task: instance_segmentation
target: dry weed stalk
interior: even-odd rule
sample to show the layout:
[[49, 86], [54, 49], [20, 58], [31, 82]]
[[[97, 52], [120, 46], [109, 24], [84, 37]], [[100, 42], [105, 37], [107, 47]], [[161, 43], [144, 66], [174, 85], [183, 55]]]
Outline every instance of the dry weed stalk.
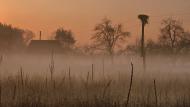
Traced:
[[92, 82], [94, 79], [94, 64], [92, 64]]
[[16, 97], [16, 88], [17, 90], [16, 84], [14, 84], [13, 93], [12, 100], [14, 101]]
[[105, 86], [103, 92], [103, 100], [105, 97], [105, 95], [112, 82], [112, 80], [109, 80], [107, 84]]
[[72, 84], [71, 73], [71, 68], [69, 67], [68, 75], [69, 77], [69, 87], [72, 88]]
[[105, 78], [105, 60], [103, 56], [102, 63], [103, 74], [103, 78]]
[[132, 87], [133, 79], [133, 72], [134, 68], [133, 67], [133, 63], [131, 61], [131, 68], [132, 66], [131, 72], [131, 76], [129, 88], [128, 94], [127, 98], [126, 107], [128, 107], [129, 102], [130, 98], [131, 91]]
[[2, 94], [2, 90], [1, 79], [0, 81], [0, 107], [2, 107], [2, 99], [1, 98]]
[[89, 71], [87, 74], [87, 78], [85, 84], [86, 91], [87, 101], [89, 98], [89, 74], [90, 76]]
[[24, 86], [24, 82], [23, 73], [23, 69], [24, 68], [20, 67], [20, 76], [21, 86], [23, 89]]
[[[0, 107], [2, 107], [2, 100], [1, 98], [2, 94], [2, 89], [1, 76], [1, 72], [0, 75]], [[3, 60], [3, 56], [1, 54], [0, 59], [0, 66], [2, 64]]]
[[51, 61], [49, 67], [50, 72], [51, 76], [51, 81], [53, 81], [53, 75], [55, 71], [55, 67], [54, 58], [54, 52], [52, 50], [51, 57]]
[[156, 80], [154, 78], [154, 88], [155, 100], [155, 106], [158, 107], [158, 100], [157, 93]]

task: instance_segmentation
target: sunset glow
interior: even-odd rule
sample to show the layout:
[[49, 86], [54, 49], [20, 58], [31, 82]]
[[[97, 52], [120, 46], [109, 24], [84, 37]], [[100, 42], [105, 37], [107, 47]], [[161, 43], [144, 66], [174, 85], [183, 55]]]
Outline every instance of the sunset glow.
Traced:
[[0, 0], [0, 107], [190, 107], [190, 26], [190, 0]]
[[77, 44], [84, 44], [89, 43], [89, 39], [93, 33], [93, 29], [96, 24], [100, 22], [103, 18], [107, 17], [111, 19], [115, 23], [122, 23], [127, 31], [131, 32], [131, 36], [136, 37], [140, 35], [140, 24], [138, 18], [137, 19], [138, 14], [144, 13], [150, 15], [150, 22], [146, 30], [147, 34], [146, 33], [147, 38], [155, 38], [159, 34], [160, 22], [163, 18], [170, 17], [174, 17], [184, 22], [184, 26], [186, 30], [190, 30], [190, 1], [188, 0], [0, 0], [0, 22], [10, 24], [17, 27], [29, 29], [33, 31], [38, 36], [39, 31], [42, 30], [43, 32], [43, 39], [48, 39], [52, 34], [58, 27], [63, 27], [67, 29], [71, 29], [75, 35], [78, 41]]

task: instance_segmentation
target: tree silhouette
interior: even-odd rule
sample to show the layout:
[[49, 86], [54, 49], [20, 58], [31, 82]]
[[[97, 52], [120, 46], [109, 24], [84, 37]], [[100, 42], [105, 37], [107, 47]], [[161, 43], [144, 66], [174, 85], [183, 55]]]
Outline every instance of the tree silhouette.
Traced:
[[148, 25], [148, 21], [149, 17], [148, 15], [140, 15], [137, 17], [141, 20], [142, 24], [142, 32], [141, 45], [141, 54], [143, 58], [143, 59], [144, 71], [146, 67], [145, 51], [145, 47], [144, 38], [144, 28], [147, 23]]
[[95, 33], [92, 37], [91, 39], [94, 40], [94, 47], [100, 49], [105, 50], [110, 54], [108, 55], [113, 55], [114, 51], [114, 48], [125, 41], [126, 37], [129, 36], [129, 32], [127, 32], [123, 31], [123, 28], [121, 24], [115, 25], [113, 25], [111, 20], [107, 19], [103, 19], [102, 23], [96, 25], [94, 30], [95, 32]]
[[159, 41], [158, 43], [155, 41], [151, 39], [148, 39], [146, 45], [146, 51], [147, 53], [152, 55], [153, 53], [153, 55], [157, 54], [161, 54], [165, 52], [166, 51], [163, 51], [161, 47]]
[[17, 51], [24, 48], [25, 46], [26, 48], [26, 42], [28, 42], [32, 37], [29, 38], [29, 37], [28, 33], [25, 32], [29, 32], [29, 30], [27, 31], [17, 28], [13, 27], [10, 25], [0, 23], [0, 49], [1, 53], [3, 51]]
[[164, 19], [162, 22], [162, 27], [160, 31], [161, 35], [160, 33], [159, 42], [160, 42], [162, 47], [166, 48], [168, 50], [173, 54], [175, 54], [179, 52], [180, 52], [180, 50], [190, 45], [190, 34], [187, 32], [185, 32], [184, 28], [183, 28], [181, 23], [179, 23], [181, 22], [174, 19], [170, 18], [167, 19]]
[[58, 28], [60, 29], [57, 29], [55, 33], [56, 33], [55, 39], [60, 41], [62, 43], [63, 47], [68, 48], [72, 48], [76, 41], [74, 38], [73, 34], [70, 30], [66, 30], [62, 28]]
[[28, 44], [34, 37], [34, 33], [32, 31], [28, 30], [24, 30], [23, 37], [25, 45], [26, 44]]

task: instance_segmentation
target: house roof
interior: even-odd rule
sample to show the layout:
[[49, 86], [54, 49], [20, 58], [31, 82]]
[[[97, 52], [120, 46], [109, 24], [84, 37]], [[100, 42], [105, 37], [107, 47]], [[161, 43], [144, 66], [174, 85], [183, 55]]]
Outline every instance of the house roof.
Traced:
[[62, 48], [61, 43], [57, 40], [32, 40], [29, 45], [27, 51], [33, 53], [48, 53], [53, 51], [56, 52], [62, 52], [63, 49]]

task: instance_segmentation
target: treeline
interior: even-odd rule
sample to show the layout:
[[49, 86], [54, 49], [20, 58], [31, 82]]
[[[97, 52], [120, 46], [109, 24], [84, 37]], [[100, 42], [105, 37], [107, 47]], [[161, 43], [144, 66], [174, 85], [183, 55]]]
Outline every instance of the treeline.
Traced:
[[[115, 55], [116, 54], [140, 54], [141, 43], [140, 42], [140, 38], [133, 44], [127, 44], [127, 39], [132, 37], [129, 31], [125, 31], [123, 28], [122, 24], [113, 24], [111, 20], [107, 19], [103, 19], [102, 22], [101, 22], [94, 27], [94, 33], [91, 37], [91, 44], [90, 44], [80, 47], [76, 45], [76, 40], [72, 31], [71, 30], [67, 30], [63, 28], [58, 28], [54, 33], [54, 34], [51, 39], [59, 40], [63, 47], [69, 51], [76, 54], [86, 55], [101, 54]], [[162, 21], [160, 30], [160, 34], [158, 34], [158, 36], [157, 40], [146, 40], [145, 44], [145, 49], [147, 54], [189, 54], [190, 52], [190, 33], [184, 29], [184, 28], [181, 22], [175, 19], [171, 18], [167, 18]], [[3, 52], [21, 52], [27, 48], [27, 46], [34, 36], [33, 32], [29, 30], [24, 30], [19, 28], [13, 27], [10, 25], [0, 23], [0, 51]]]
[[27, 45], [29, 42], [34, 36], [33, 32], [29, 30], [24, 30], [19, 28], [13, 27], [10, 25], [0, 23], [0, 51], [3, 52], [18, 52], [24, 50], [27, 46]]
[[[136, 42], [132, 44], [127, 44], [126, 46], [126, 40], [130, 37], [130, 32], [128, 32], [124, 31], [121, 24], [115, 25], [113, 25], [111, 21], [107, 19], [104, 19], [102, 23], [98, 24], [95, 28], [95, 32], [91, 39], [94, 41], [92, 44], [85, 47], [85, 53], [93, 54], [97, 52], [97, 50], [104, 53], [105, 54], [115, 54], [119, 55], [134, 54], [141, 54], [141, 38], [137, 38]], [[167, 55], [186, 55], [190, 54], [190, 32], [186, 31], [182, 24], [182, 22], [178, 20], [171, 18], [166, 18], [168, 19], [163, 19], [161, 23], [160, 33], [158, 34], [157, 39], [152, 40], [152, 39], [145, 40], [145, 50], [146, 54], [158, 55], [162, 54]]]
[[[171, 18], [167, 18], [169, 19], [164, 19], [162, 22], [162, 27], [161, 25], [160, 33], [158, 36], [158, 37], [157, 41], [150, 40], [152, 39], [147, 40], [146, 47], [146, 52], [149, 54], [167, 54], [165, 55], [171, 54], [175, 55], [180, 54], [190, 54], [190, 32], [186, 31], [183, 27], [181, 22]], [[140, 53], [140, 42], [138, 39], [135, 44], [127, 46], [126, 50], [129, 52], [136, 53]]]

